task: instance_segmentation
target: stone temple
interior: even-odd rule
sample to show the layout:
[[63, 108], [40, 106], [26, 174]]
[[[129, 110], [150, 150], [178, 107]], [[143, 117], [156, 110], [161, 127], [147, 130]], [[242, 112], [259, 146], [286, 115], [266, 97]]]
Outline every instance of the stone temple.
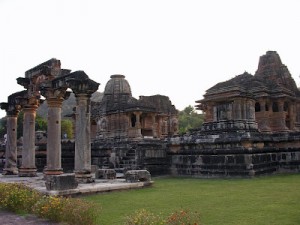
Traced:
[[[35, 176], [36, 169], [52, 176], [75, 171], [75, 178], [82, 182], [90, 182], [92, 165], [105, 170], [114, 170], [120, 173], [129, 170], [148, 170], [153, 175], [164, 175], [202, 177], [250, 177], [265, 174], [300, 171], [300, 92], [288, 69], [275, 51], [269, 51], [260, 57], [256, 73], [252, 75], [246, 72], [227, 81], [219, 83], [208, 89], [201, 100], [197, 100], [196, 108], [205, 112], [205, 121], [202, 126], [182, 135], [178, 135], [178, 112], [167, 96], [160, 95], [133, 97], [130, 86], [124, 75], [112, 75], [105, 88], [101, 102], [91, 102], [90, 97], [97, 89], [99, 84], [91, 79], [82, 71], [72, 72], [61, 69], [59, 60], [53, 59], [29, 70], [31, 77], [22, 78], [17, 81], [28, 90], [10, 95], [7, 103], [2, 103], [1, 108], [7, 110], [9, 133], [7, 155], [9, 159], [4, 171], [8, 174], [18, 174], [24, 176]], [[16, 119], [19, 111], [24, 110], [26, 125], [24, 130], [34, 134], [33, 120], [36, 108], [40, 105], [39, 95], [43, 94], [50, 105], [48, 112], [48, 132], [55, 141], [47, 141], [47, 145], [36, 145], [30, 135], [24, 136], [23, 152], [21, 168], [17, 163], [16, 144]], [[77, 105], [74, 118], [75, 130], [75, 141], [60, 141], [60, 118], [61, 102], [68, 97], [68, 88], [75, 93]], [[34, 155], [34, 148], [38, 154]]]
[[300, 166], [300, 135], [299, 131], [300, 113], [300, 93], [289, 71], [275, 51], [268, 51], [265, 55], [261, 55], [256, 73], [252, 75], [246, 72], [227, 81], [219, 83], [207, 90], [202, 100], [196, 101], [197, 109], [201, 109], [205, 114], [205, 122], [201, 127], [182, 137], [171, 138], [170, 152], [172, 156], [171, 170], [174, 175], [186, 175], [199, 177], [226, 176], [252, 176], [276, 172], [293, 171], [299, 172]]
[[241, 128], [245, 128], [257, 129], [261, 132], [265, 133], [288, 132], [299, 131], [300, 122], [300, 105], [299, 101], [300, 93], [287, 67], [282, 63], [278, 54], [273, 51], [268, 51], [266, 55], [261, 56], [257, 70], [254, 76], [246, 72], [230, 80], [218, 84], [207, 90], [203, 100], [199, 100], [197, 108], [205, 112], [206, 125], [211, 124], [213, 129], [213, 124], [220, 126], [233, 126]]
[[132, 97], [131, 88], [124, 75], [112, 75], [110, 80], [106, 84], [103, 98], [101, 102], [93, 103], [92, 106], [92, 119], [97, 126], [92, 129], [95, 131], [94, 136], [98, 139], [131, 139], [154, 138], [164, 138], [170, 135], [176, 135], [178, 131], [178, 112], [175, 107], [171, 102], [168, 97], [160, 95], [148, 96], [142, 96], [138, 99]]

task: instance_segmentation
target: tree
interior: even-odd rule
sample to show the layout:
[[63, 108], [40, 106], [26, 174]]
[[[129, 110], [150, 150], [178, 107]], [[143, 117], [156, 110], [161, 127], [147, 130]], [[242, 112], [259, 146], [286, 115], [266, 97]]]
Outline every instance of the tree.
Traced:
[[188, 130], [193, 129], [199, 128], [202, 124], [204, 120], [204, 115], [202, 114], [198, 114], [194, 108], [190, 105], [183, 110], [179, 112], [179, 133], [182, 134], [187, 132]]
[[[73, 124], [71, 120], [69, 119], [63, 119], [61, 122], [61, 129], [62, 137], [63, 137], [71, 139], [73, 138]], [[66, 134], [66, 137], [65, 136]]]
[[0, 119], [0, 138], [3, 138], [7, 131], [6, 130], [6, 125], [7, 121], [6, 117], [4, 117]]

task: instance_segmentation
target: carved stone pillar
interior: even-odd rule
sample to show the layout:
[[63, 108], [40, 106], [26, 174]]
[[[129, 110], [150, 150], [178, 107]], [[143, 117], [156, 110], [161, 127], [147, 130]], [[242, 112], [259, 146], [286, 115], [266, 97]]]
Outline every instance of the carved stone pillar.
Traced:
[[39, 105], [26, 105], [23, 110], [24, 114], [23, 125], [23, 139], [22, 160], [22, 164], [19, 170], [19, 176], [24, 177], [31, 177], [36, 176], [37, 168], [36, 170], [35, 159], [35, 126], [36, 110], [38, 106]]
[[142, 137], [141, 128], [141, 122], [140, 120], [141, 112], [137, 112], [133, 113], [136, 115], [136, 125], [135, 127], [137, 128], [137, 132], [136, 136], [137, 138], [141, 138]]
[[266, 110], [266, 101], [264, 100], [260, 100], [259, 102], [260, 106], [260, 110], [261, 112], [265, 112]]
[[241, 120], [242, 118], [242, 112], [241, 101], [240, 99], [236, 99], [235, 101], [234, 99], [234, 117], [233, 119], [237, 120]]
[[7, 113], [7, 138], [6, 143], [5, 162], [5, 166], [3, 171], [3, 175], [16, 175], [18, 174], [17, 163], [17, 117], [18, 113], [14, 114]]
[[66, 81], [68, 85], [73, 91], [75, 93], [77, 105], [75, 115], [75, 124], [76, 128], [75, 139], [75, 176], [77, 181], [82, 183], [86, 183], [93, 182], [91, 171], [91, 160], [90, 125], [90, 115], [91, 107], [90, 100], [91, 94], [95, 92], [98, 88], [99, 84], [92, 80], [88, 79], [87, 75], [82, 71], [77, 71], [79, 72], [74, 72], [72, 78]]
[[155, 114], [150, 115], [152, 116], [152, 129], [153, 137], [157, 137], [157, 125], [156, 120], [155, 116], [156, 118]]
[[288, 111], [290, 119], [290, 130], [297, 130], [296, 125], [296, 112], [295, 108], [296, 108], [294, 103], [291, 103], [291, 104]]
[[45, 176], [46, 175], [59, 175], [63, 173], [63, 171], [61, 165], [61, 111], [62, 103], [64, 99], [62, 98], [47, 98], [48, 109], [47, 128], [47, 165], [44, 171]]
[[284, 110], [284, 103], [281, 99], [279, 102], [278, 100], [278, 110], [279, 112], [283, 112]]
[[75, 173], [76, 179], [80, 182], [89, 183], [87, 182], [92, 182], [91, 165], [91, 157], [90, 134], [90, 96], [86, 94], [77, 94], [76, 97], [77, 104], [76, 109], [76, 118], [75, 151]]
[[1, 109], [2, 109], [6, 110], [7, 120], [6, 141], [5, 146], [6, 144], [5, 159], [5, 165], [3, 171], [3, 175], [14, 175], [18, 174], [17, 163], [17, 119], [19, 112], [21, 109], [21, 103], [20, 99], [24, 96], [25, 92], [23, 90], [22, 92], [18, 92], [13, 94], [8, 97], [8, 102], [6, 103], [0, 103]]
[[281, 132], [285, 132], [289, 130], [287, 126], [286, 125], [286, 118], [287, 112], [284, 111], [284, 101], [280, 99], [278, 102], [278, 112], [273, 112], [271, 118], [271, 125], [272, 131]]
[[255, 114], [255, 118], [258, 124], [258, 129], [262, 132], [270, 133], [271, 131], [269, 119], [269, 111], [266, 111], [266, 104], [267, 104], [265, 99], [260, 99], [259, 101], [260, 107], [260, 111], [256, 112]]
[[213, 122], [217, 122], [218, 121], [217, 114], [217, 106], [213, 106]]

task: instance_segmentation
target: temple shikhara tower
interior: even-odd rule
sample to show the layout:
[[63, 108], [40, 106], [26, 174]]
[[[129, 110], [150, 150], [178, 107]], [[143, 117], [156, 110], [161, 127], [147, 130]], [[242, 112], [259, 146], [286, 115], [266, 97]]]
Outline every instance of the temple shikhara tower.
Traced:
[[141, 139], [145, 137], [161, 139], [170, 136], [178, 134], [178, 112], [167, 96], [158, 95], [150, 96], [142, 96], [138, 99], [132, 97], [131, 88], [124, 75], [112, 75], [110, 80], [106, 84], [103, 98], [101, 102], [94, 103], [92, 106], [92, 118], [97, 126], [95, 136], [98, 139]]

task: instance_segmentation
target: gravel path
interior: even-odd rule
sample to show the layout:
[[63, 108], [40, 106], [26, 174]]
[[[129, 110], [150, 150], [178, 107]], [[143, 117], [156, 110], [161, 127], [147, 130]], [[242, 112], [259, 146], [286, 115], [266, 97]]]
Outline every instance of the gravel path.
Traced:
[[24, 216], [15, 214], [11, 212], [0, 210], [0, 224], [3, 225], [59, 225], [59, 223], [55, 223], [44, 219], [39, 218], [33, 215], [28, 215]]

